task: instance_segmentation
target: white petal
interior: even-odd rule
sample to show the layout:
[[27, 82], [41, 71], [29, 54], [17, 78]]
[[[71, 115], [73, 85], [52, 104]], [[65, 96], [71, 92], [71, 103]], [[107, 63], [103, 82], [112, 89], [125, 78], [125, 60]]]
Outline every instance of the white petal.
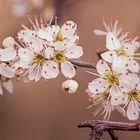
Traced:
[[42, 39], [44, 39], [48, 41], [53, 41], [53, 35], [51, 29], [51, 27], [48, 27], [44, 29], [39, 29], [38, 34], [38, 36]]
[[68, 22], [64, 23], [61, 29], [61, 33], [64, 38], [68, 38], [72, 36], [76, 33], [77, 25], [72, 21], [66, 21]]
[[45, 58], [49, 59], [53, 57], [54, 55], [54, 48], [50, 47], [46, 47], [48, 48], [45, 48], [44, 53]]
[[56, 78], [58, 76], [59, 72], [58, 64], [53, 61], [49, 60], [47, 61], [46, 61], [42, 68], [42, 72], [41, 73], [42, 77], [44, 77], [46, 79]]
[[53, 45], [55, 49], [57, 51], [64, 51], [66, 49], [67, 45], [67, 40], [63, 40], [65, 41], [60, 41], [53, 43], [52, 47]]
[[35, 37], [35, 31], [29, 30], [21, 30], [18, 34], [18, 39], [23, 42], [25, 43], [29, 43], [30, 42], [30, 38], [34, 37], [33, 38]]
[[107, 90], [109, 86], [107, 82], [103, 79], [102, 78], [98, 78], [94, 80], [90, 83], [89, 83], [88, 87], [89, 91], [96, 94], [97, 93], [102, 93], [106, 91]]
[[126, 66], [127, 58], [123, 56], [119, 56], [113, 55], [113, 59], [112, 66], [113, 72], [114, 70], [117, 74], [124, 73], [126, 72], [128, 68]]
[[127, 92], [135, 89], [138, 83], [139, 79], [139, 77], [135, 74], [128, 73], [130, 74], [122, 75], [119, 77], [119, 86], [123, 92]]
[[103, 59], [107, 62], [112, 63], [113, 59], [113, 54], [114, 56], [115, 51], [108, 51], [101, 54], [102, 59]]
[[118, 86], [116, 85], [112, 86], [111, 86], [110, 90], [110, 94], [112, 97], [118, 94], [122, 94], [122, 92]]
[[29, 66], [32, 62], [34, 57], [34, 53], [28, 49], [20, 48], [18, 52], [18, 54], [20, 58], [19, 67], [28, 68]]
[[111, 97], [111, 104], [115, 106], [118, 105], [123, 105], [127, 103], [128, 101], [128, 96], [126, 96], [123, 94], [115, 94], [115, 95]]
[[70, 47], [66, 49], [64, 53], [67, 58], [71, 59], [75, 59], [81, 57], [83, 55], [83, 51], [82, 47], [78, 46], [72, 46], [74, 47]]
[[139, 111], [137, 107], [135, 102], [133, 100], [129, 102], [128, 108], [126, 114], [127, 112], [127, 116], [129, 120], [137, 120], [139, 117]]
[[1, 49], [0, 52], [0, 60], [3, 61], [9, 61], [15, 58], [17, 54], [16, 50], [14, 49], [16, 48], [10, 47], [9, 48]]
[[121, 44], [119, 40], [118, 40], [116, 36], [114, 36], [114, 34], [110, 32], [110, 33], [107, 34], [106, 39], [106, 45], [107, 49], [111, 51], [112, 50], [118, 50], [121, 46]]
[[43, 48], [43, 44], [39, 39], [31, 38], [29, 43], [29, 47], [33, 52], [37, 54], [41, 52]]
[[131, 72], [138, 73], [140, 69], [140, 66], [138, 62], [137, 62], [133, 59], [128, 59], [127, 63], [128, 61], [128, 68]]
[[75, 68], [74, 67], [72, 63], [67, 61], [63, 62], [61, 64], [61, 70], [63, 74], [66, 78], [73, 78], [76, 74]]
[[8, 82], [3, 82], [2, 84], [5, 89], [10, 93], [13, 93], [13, 84], [11, 80], [6, 81]]
[[0, 75], [1, 75], [8, 78], [13, 78], [15, 75], [15, 71], [7, 65], [5, 63], [1, 63], [0, 66]]
[[110, 71], [110, 69], [106, 62], [102, 60], [99, 60], [97, 63], [96, 68], [98, 73], [102, 75], [106, 72]]

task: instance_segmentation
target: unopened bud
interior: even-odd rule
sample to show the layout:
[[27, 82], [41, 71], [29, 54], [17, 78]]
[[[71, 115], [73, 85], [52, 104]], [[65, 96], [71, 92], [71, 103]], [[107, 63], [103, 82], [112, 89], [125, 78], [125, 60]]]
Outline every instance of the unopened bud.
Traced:
[[6, 48], [13, 47], [15, 43], [15, 41], [13, 37], [8, 37], [4, 39], [2, 43], [5, 49]]
[[78, 88], [78, 82], [74, 80], [70, 79], [72, 80], [67, 80], [62, 83], [62, 89], [67, 92], [67, 93], [72, 94], [76, 92]]

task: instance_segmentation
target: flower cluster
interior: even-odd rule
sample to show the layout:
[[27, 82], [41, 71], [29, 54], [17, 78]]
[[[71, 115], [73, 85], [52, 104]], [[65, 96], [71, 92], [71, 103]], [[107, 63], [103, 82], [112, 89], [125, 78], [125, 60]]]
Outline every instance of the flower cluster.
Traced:
[[90, 73], [97, 76], [98, 78], [89, 83], [88, 88], [89, 102], [90, 100], [91, 105], [90, 107], [94, 105], [99, 105], [98, 109], [95, 113], [95, 115], [100, 112], [101, 112], [105, 114], [104, 118], [109, 119], [111, 112], [115, 109], [117, 110], [125, 116], [130, 120], [136, 120], [139, 118], [140, 104], [140, 78], [138, 74], [139, 72], [140, 66], [138, 62], [135, 60], [138, 60], [140, 54], [136, 53], [136, 52], [140, 46], [140, 42], [137, 41], [137, 38], [132, 39], [128, 37], [128, 33], [126, 33], [122, 32], [122, 28], [117, 27], [119, 21], [116, 21], [114, 25], [108, 25], [104, 22], [103, 22], [105, 27], [107, 31], [105, 32], [106, 31], [95, 30], [95, 34], [100, 35], [104, 35], [106, 38], [106, 47], [107, 51], [101, 53], [101, 59], [97, 62], [96, 69], [98, 73], [98, 74], [94, 73]]
[[[23, 29], [19, 31], [17, 38], [18, 40], [16, 41], [11, 37], [6, 38], [3, 42], [4, 48], [0, 50], [0, 59], [1, 61], [0, 72], [2, 85], [6, 87], [5, 81], [9, 81], [11, 85], [11, 81], [8, 80], [16, 75], [19, 78], [23, 77], [24, 81], [27, 82], [34, 81], [36, 82], [41, 79], [41, 77], [45, 79], [46, 80], [50, 79], [55, 78], [59, 75], [60, 71], [61, 71], [64, 76], [68, 79], [72, 78], [76, 75], [76, 71], [75, 67], [71, 62], [72, 59], [78, 59], [83, 55], [83, 51], [82, 47], [78, 45], [78, 42], [79, 38], [76, 31], [77, 31], [77, 25], [72, 21], [68, 21], [63, 24], [62, 27], [58, 26], [56, 22], [53, 26], [51, 23], [46, 23], [41, 19], [40, 24], [36, 17], [35, 19], [35, 24], [30, 18], [30, 21], [32, 25], [32, 29], [30, 29], [23, 25]], [[5, 77], [7, 78], [3, 78], [3, 76]]]

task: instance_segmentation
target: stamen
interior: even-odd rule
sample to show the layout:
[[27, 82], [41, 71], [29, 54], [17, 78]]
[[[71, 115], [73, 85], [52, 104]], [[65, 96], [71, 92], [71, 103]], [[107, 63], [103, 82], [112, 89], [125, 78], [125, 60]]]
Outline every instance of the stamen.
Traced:
[[88, 71], [85, 71], [88, 73], [96, 76], [101, 77], [101, 75]]

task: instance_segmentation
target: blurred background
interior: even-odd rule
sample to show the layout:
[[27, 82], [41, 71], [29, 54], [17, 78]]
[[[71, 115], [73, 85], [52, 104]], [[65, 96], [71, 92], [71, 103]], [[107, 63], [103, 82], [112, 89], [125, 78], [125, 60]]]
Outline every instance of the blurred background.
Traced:
[[[76, 127], [80, 122], [89, 119], [100, 119], [103, 117], [92, 117], [91, 114], [95, 109], [95, 108], [88, 110], [85, 108], [89, 105], [86, 99], [85, 90], [87, 87], [87, 83], [91, 81], [94, 77], [86, 73], [85, 74], [85, 69], [77, 69], [77, 76], [74, 78], [79, 82], [80, 86], [77, 93], [73, 95], [69, 95], [63, 92], [61, 88], [61, 84], [65, 79], [60, 75], [57, 79], [44, 82], [43, 80], [36, 83], [24, 84], [21, 79], [18, 83], [15, 79], [14, 81], [15, 89], [13, 94], [6, 93], [0, 97], [0, 140], [88, 140], [89, 136], [89, 129], [80, 129]], [[70, 0], [0, 0], [0, 41], [2, 46], [3, 37], [12, 36], [16, 37], [17, 33], [21, 28], [21, 24], [24, 24], [29, 27], [31, 26], [28, 20], [28, 14], [33, 20], [35, 15], [42, 16], [48, 20], [51, 16], [58, 16], [58, 21], [60, 25], [67, 20], [74, 20], [78, 25], [78, 33], [80, 37], [80, 43], [84, 50], [83, 60], [96, 62], [97, 58], [95, 54], [96, 50], [105, 48], [105, 38], [96, 36], [92, 33], [94, 29], [104, 29], [102, 23], [102, 19], [109, 23], [118, 19], [123, 28], [131, 33], [132, 37], [140, 35], [140, 18], [139, 14], [140, 10], [140, 0]], [[139, 132], [117, 132], [121, 140], [125, 139], [129, 140], [133, 139], [138, 140], [140, 136]], [[114, 112], [111, 117], [111, 120], [118, 121], [128, 121], [119, 114]], [[108, 140], [109, 138], [108, 133], [103, 136], [103, 140]]]

